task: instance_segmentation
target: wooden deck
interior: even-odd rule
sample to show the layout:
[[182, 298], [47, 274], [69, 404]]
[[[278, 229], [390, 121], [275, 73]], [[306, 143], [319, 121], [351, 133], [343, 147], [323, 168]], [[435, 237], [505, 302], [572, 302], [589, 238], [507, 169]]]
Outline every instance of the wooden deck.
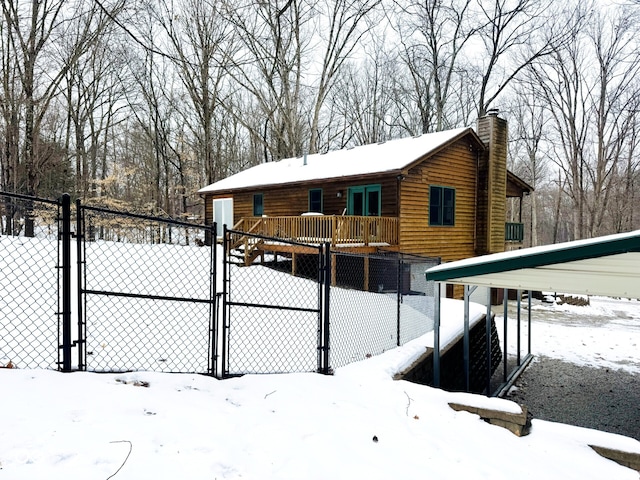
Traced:
[[362, 246], [393, 246], [398, 245], [398, 219], [393, 217], [351, 216], [310, 215], [306, 216], [258, 217], [245, 217], [232, 228], [236, 230], [272, 238], [294, 241], [301, 243], [317, 245], [329, 242], [333, 248], [355, 247]]
[[[329, 243], [332, 250], [339, 250], [357, 253], [374, 253], [379, 249], [398, 250], [398, 219], [394, 217], [350, 216], [307, 215], [303, 216], [259, 217], [243, 217], [232, 229], [236, 231], [276, 239], [280, 239], [314, 246]], [[245, 258], [245, 264], [249, 265], [257, 257], [263, 255], [265, 251], [287, 253], [316, 253], [317, 249], [309, 248], [309, 252], [304, 252], [302, 246], [298, 247], [276, 241], [237, 234], [233, 234], [230, 240], [232, 249], [243, 249]]]

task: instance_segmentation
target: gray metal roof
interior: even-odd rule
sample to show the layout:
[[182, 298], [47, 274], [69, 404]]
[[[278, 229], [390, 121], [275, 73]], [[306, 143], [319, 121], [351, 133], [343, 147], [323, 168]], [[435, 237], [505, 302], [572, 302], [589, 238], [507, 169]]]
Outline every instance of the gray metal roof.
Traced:
[[523, 249], [483, 256], [442, 264], [426, 271], [426, 278], [437, 282], [492, 287], [609, 296], [640, 299], [640, 230], [590, 239]]

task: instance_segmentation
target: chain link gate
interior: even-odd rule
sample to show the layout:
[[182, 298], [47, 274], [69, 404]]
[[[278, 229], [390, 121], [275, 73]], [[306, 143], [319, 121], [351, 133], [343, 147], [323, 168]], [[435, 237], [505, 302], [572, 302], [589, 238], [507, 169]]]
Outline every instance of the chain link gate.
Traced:
[[216, 245], [205, 245], [205, 239], [212, 237], [216, 227], [191, 224], [168, 219], [112, 211], [83, 205], [78, 202], [78, 274], [79, 310], [78, 335], [80, 370], [111, 372], [138, 370], [215, 374], [217, 358], [216, 299]]
[[45, 368], [49, 369], [70, 368], [70, 363], [63, 366], [63, 349], [62, 326], [63, 316], [67, 315], [60, 292], [63, 279], [61, 239], [63, 213], [62, 200], [50, 200], [0, 191], [0, 365], [21, 368]]
[[224, 240], [223, 261], [223, 302], [221, 347], [223, 377], [251, 373], [268, 373], [326, 371], [328, 331], [323, 323], [323, 307], [326, 303], [323, 281], [328, 269], [324, 253], [325, 246], [309, 245], [225, 229], [223, 235]]

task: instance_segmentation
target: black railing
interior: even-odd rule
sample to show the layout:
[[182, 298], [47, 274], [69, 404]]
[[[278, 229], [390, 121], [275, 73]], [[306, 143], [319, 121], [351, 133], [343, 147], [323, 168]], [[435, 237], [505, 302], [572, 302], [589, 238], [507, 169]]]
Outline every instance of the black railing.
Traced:
[[522, 243], [524, 238], [524, 224], [520, 223], [505, 223], [505, 241], [508, 242]]

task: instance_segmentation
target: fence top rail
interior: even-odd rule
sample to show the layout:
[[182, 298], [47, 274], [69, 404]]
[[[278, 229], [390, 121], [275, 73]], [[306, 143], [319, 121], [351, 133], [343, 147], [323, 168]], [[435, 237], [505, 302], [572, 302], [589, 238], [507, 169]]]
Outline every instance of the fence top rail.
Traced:
[[12, 193], [8, 192], [0, 191], [0, 197], [6, 197], [30, 201], [35, 201], [43, 203], [47, 203], [53, 205], [61, 205], [61, 198], [53, 200], [54, 199], [46, 199], [28, 195]]
[[133, 213], [107, 209], [106, 208], [81, 205], [81, 208], [86, 211], [91, 211], [99, 213], [115, 215], [142, 220], [148, 221], [165, 223], [190, 228], [207, 229], [215, 231], [216, 229], [216, 224], [198, 224], [186, 222], [168, 217], [156, 217], [148, 215], [138, 214]]

